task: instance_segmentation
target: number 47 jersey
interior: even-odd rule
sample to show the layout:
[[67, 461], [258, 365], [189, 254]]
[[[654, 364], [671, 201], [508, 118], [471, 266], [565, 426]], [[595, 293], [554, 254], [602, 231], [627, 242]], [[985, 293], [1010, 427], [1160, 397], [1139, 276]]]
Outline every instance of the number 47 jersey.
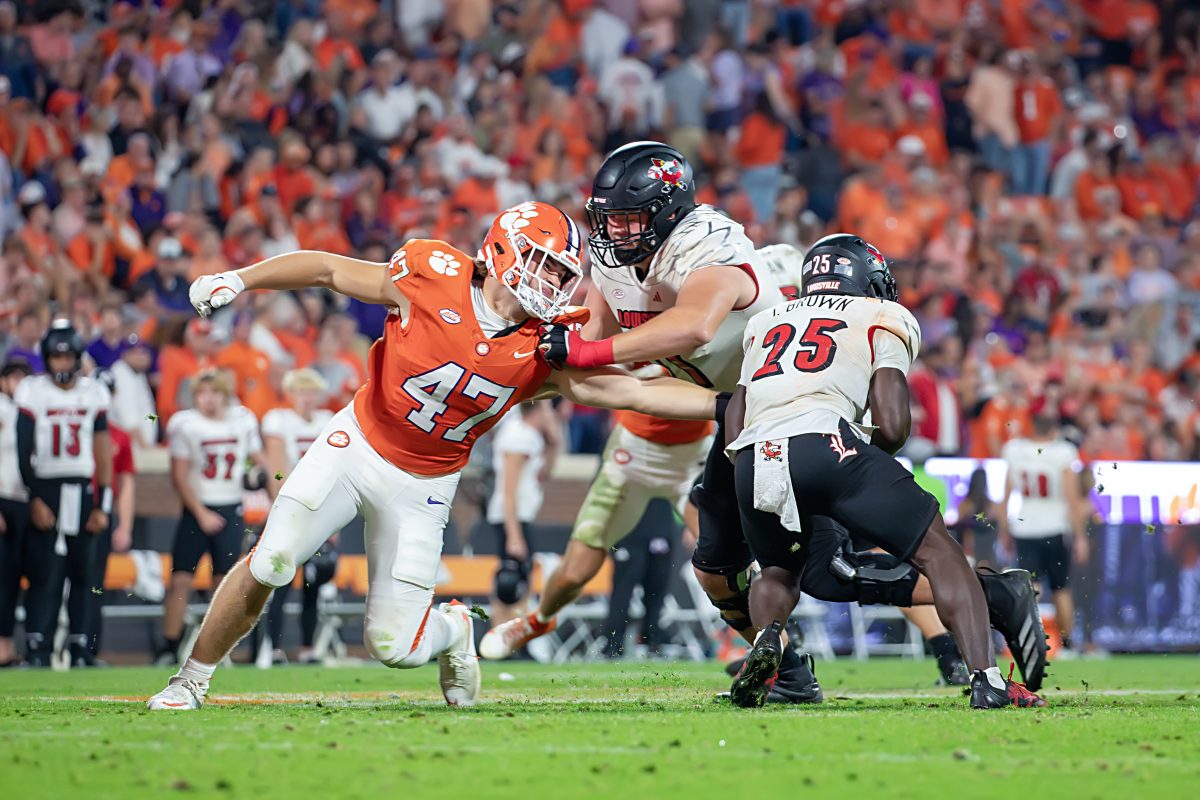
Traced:
[[837, 433], [839, 421], [845, 419], [865, 435], [870, 427], [864, 425], [871, 377], [878, 368], [891, 367], [907, 373], [920, 348], [919, 326], [909, 311], [897, 303], [872, 298], [837, 295], [812, 295], [778, 305], [755, 316], [747, 326], [743, 341], [746, 353], [739, 384], [747, 388], [745, 429], [728, 450], [732, 452], [765, 440], [782, 439], [806, 433]]

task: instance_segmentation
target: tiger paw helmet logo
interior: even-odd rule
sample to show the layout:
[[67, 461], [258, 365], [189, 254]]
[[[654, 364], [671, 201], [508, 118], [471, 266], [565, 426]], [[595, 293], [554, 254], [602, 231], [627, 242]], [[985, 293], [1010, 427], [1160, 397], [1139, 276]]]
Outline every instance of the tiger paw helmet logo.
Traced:
[[763, 458], [768, 461], [782, 461], [782, 448], [777, 442], [771, 441], [767, 441], [762, 443], [759, 451]]
[[507, 210], [499, 219], [498, 223], [500, 227], [510, 234], [514, 234], [530, 224], [530, 220], [535, 219], [538, 215], [538, 211], [534, 202], [524, 202]]
[[669, 191], [670, 188], [687, 189], [683, 168], [677, 160], [669, 159], [651, 158], [651, 165], [646, 172], [648, 177], [662, 181], [664, 185], [664, 191]]

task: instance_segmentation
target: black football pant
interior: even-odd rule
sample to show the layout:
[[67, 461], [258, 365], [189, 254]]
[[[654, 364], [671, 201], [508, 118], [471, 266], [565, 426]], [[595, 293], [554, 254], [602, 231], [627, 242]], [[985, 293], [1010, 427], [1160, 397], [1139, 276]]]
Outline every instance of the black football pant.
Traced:
[[[81, 493], [80, 514], [77, 534], [61, 536], [56, 529], [42, 530], [31, 524], [27, 555], [29, 587], [26, 602], [26, 630], [28, 650], [52, 649], [59, 610], [62, 604], [66, 579], [70, 581], [70, 592], [67, 603], [71, 643], [86, 643], [90, 609], [93, 599], [92, 587], [97, 536], [86, 532], [84, 526], [92, 509], [92, 495], [89, 484]], [[61, 490], [66, 482], [56, 482], [43, 495], [43, 499], [57, 515]], [[59, 544], [61, 538], [66, 553], [61, 552]]]
[[642, 621], [642, 635], [652, 654], [661, 647], [665, 638], [658, 625], [669, 584], [672, 565], [672, 541], [677, 538], [677, 530], [669, 537], [647, 525], [642, 525], [618, 544], [613, 558], [612, 586], [608, 616], [603, 629], [607, 639], [606, 655], [614, 658], [624, 655], [624, 646], [629, 619], [629, 609], [635, 587], [641, 584], [643, 591], [644, 617]]
[[0, 498], [0, 515], [5, 523], [5, 533], [0, 534], [0, 637], [10, 638], [14, 634], [17, 603], [21, 578], [28, 573], [29, 510], [27, 502]]

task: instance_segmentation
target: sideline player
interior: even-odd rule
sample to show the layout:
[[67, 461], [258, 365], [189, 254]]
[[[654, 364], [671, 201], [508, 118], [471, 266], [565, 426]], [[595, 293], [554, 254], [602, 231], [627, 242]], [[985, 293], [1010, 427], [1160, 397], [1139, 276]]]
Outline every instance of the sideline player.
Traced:
[[[289, 403], [287, 407], [272, 409], [263, 416], [261, 430], [269, 476], [290, 474], [306, 451], [315, 443], [334, 414], [330, 410], [320, 407], [328, 393], [327, 383], [319, 373], [309, 367], [289, 371], [284, 376], [282, 386]], [[312, 647], [316, 629], [318, 589], [335, 576], [337, 556], [332, 537], [316, 555], [303, 565], [302, 609], [300, 618], [301, 646], [298, 656], [299, 663], [313, 663]], [[267, 614], [266, 627], [267, 637], [261, 644], [267, 653], [260, 652], [256, 662], [259, 666], [268, 666], [274, 661], [283, 661], [282, 643], [283, 639], [284, 607], [293, 585], [287, 584], [275, 589]], [[268, 486], [279, 486], [278, 480], [268, 477]]]
[[[971, 673], [971, 707], [1042, 706], [1046, 702], [1020, 684], [1005, 679], [996, 667], [984, 590], [957, 543], [948, 535], [935, 498], [916, 485], [911, 474], [891, 457], [907, 439], [911, 423], [906, 374], [920, 347], [919, 327], [907, 309], [895, 302], [898, 292], [886, 262], [878, 250], [855, 235], [839, 234], [823, 238], [807, 253], [801, 300], [779, 305], [751, 321], [744, 334], [746, 356], [738, 389], [728, 406], [729, 452], [735, 462], [737, 499], [748, 541], [763, 570], [751, 593], [751, 617], [761, 631], [730, 691], [735, 704], [749, 708], [764, 703], [783, 656], [782, 628], [797, 603], [804, 564], [803, 533], [812, 529], [814, 515], [825, 515], [922, 572], [930, 581], [938, 614], [955, 633]], [[862, 425], [868, 407], [872, 415], [872, 428]]]
[[16, 666], [19, 662], [13, 637], [15, 628], [16, 610], [21, 578], [28, 573], [29, 495], [21, 476], [17, 451], [16, 429], [19, 411], [12, 398], [19, 383], [32, 374], [32, 369], [25, 360], [9, 360], [0, 369], [0, 668]]
[[272, 589], [292, 581], [296, 569], [332, 534], [360, 514], [365, 517], [369, 581], [364, 637], [368, 652], [387, 666], [412, 669], [437, 656], [442, 693], [450, 705], [472, 705], [478, 698], [480, 679], [470, 614], [461, 603], [431, 605], [450, 502], [474, 441], [515, 404], [556, 393], [586, 405], [628, 408], [652, 414], [708, 419], [715, 413], [715, 394], [677, 380], [642, 381], [614, 370], [555, 372], [536, 356], [543, 321], [583, 322], [588, 312], [568, 309], [569, 297], [581, 275], [579, 232], [573, 221], [552, 205], [527, 201], [496, 217], [475, 259], [441, 241], [411, 240], [384, 265], [310, 250], [284, 254], [244, 269], [198, 279], [191, 289], [192, 302], [202, 314], [225, 305], [245, 290], [320, 287], [391, 308], [384, 334], [370, 349], [367, 382], [349, 406], [338, 412], [281, 487], [256, 550], [230, 573], [215, 595], [191, 657], [165, 689], [148, 701], [151, 709], [193, 709], [201, 706], [217, 663], [250, 630]]
[[[1073, 596], [1069, 583], [1072, 560], [1081, 565], [1087, 565], [1089, 552], [1083, 494], [1079, 477], [1080, 457], [1076, 446], [1058, 435], [1058, 419], [1044, 406], [1033, 410], [1033, 436], [1015, 439], [1005, 444], [1001, 456], [1007, 466], [1006, 489], [999, 522], [999, 540], [1011, 553], [1014, 542], [1019, 567], [1047, 580], [1052, 594], [1056, 621], [1062, 637], [1062, 648], [1056, 655], [1060, 658], [1074, 653], [1073, 633], [1075, 617]], [[1009, 513], [1014, 492], [1019, 492], [1022, 498], [1019, 514]]]
[[86, 666], [91, 660], [87, 644], [91, 605], [98, 600], [91, 591], [97, 536], [107, 529], [113, 502], [111, 483], [112, 458], [106, 420], [112, 397], [101, 383], [80, 374], [84, 349], [81, 337], [67, 320], [56, 320], [41, 342], [41, 353], [48, 373], [25, 379], [17, 386], [14, 399], [21, 412], [16, 425], [20, 474], [31, 499], [27, 558], [29, 585], [26, 606], [26, 661], [37, 668], [50, 666], [59, 610], [68, 578], [69, 651], [72, 665]]
[[[160, 665], [177, 663], [187, 609], [198, 565], [205, 552], [210, 558], [214, 587], [233, 568], [241, 553], [245, 529], [243, 518], [244, 479], [248, 462], [268, 470], [257, 420], [251, 411], [237, 403], [230, 374], [211, 367], [193, 377], [194, 408], [177, 412], [168, 423], [166, 437], [171, 459], [171, 480], [183, 506], [172, 548], [172, 569], [164, 607], [163, 628], [164, 642], [155, 660]], [[278, 482], [268, 481], [268, 490], [273, 492]]]

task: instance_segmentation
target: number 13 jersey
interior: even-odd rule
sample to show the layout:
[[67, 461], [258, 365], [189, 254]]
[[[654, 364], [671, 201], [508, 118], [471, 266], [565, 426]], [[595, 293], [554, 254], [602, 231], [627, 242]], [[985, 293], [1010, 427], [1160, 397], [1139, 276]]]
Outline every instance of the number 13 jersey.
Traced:
[[[395, 310], [387, 319], [383, 336], [373, 344], [368, 359], [368, 382], [355, 394], [354, 411], [368, 443], [388, 462], [414, 475], [439, 476], [456, 472], [466, 465], [473, 442], [514, 406], [538, 393], [551, 370], [537, 355], [541, 320], [531, 319], [489, 338], [478, 324], [472, 297], [473, 259], [442, 241], [411, 240], [394, 254], [388, 267], [391, 279], [411, 303], [406, 321]], [[587, 309], [576, 309], [554, 320], [569, 325], [585, 322]]]
[[909, 311], [897, 303], [871, 298], [836, 295], [810, 295], [775, 307], [754, 317], [747, 326], [743, 341], [746, 354], [739, 384], [747, 388], [745, 429], [728, 450], [734, 451], [758, 442], [809, 433], [837, 433], [841, 418], [862, 428], [867, 409], [870, 380], [876, 370], [887, 366], [907, 373], [920, 348], [919, 326]]

